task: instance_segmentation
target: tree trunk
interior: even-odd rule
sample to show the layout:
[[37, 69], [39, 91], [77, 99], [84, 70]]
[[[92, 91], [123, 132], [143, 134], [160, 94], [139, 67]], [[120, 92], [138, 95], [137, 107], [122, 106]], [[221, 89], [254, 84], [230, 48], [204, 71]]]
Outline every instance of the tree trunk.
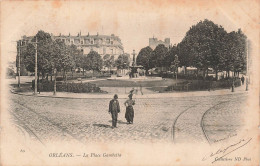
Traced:
[[48, 78], [49, 74], [47, 72], [46, 77], [47, 82], [48, 80]]
[[185, 77], [187, 73], [187, 68], [188, 67], [184, 66], [184, 73]]
[[54, 74], [54, 91], [53, 95], [56, 95], [56, 75], [57, 75], [55, 71]]
[[206, 71], [207, 70], [203, 69], [203, 80], [205, 80], [205, 77]]
[[228, 78], [230, 78], [230, 71], [228, 71]]
[[53, 81], [52, 76], [53, 76], [53, 72], [51, 72], [51, 83]]
[[64, 70], [65, 74], [65, 83], [67, 83], [67, 72], [65, 71]]
[[73, 80], [73, 69], [71, 69], [71, 72], [72, 76], [71, 74]]
[[217, 81], [218, 79], [218, 70], [215, 70], [215, 77]]

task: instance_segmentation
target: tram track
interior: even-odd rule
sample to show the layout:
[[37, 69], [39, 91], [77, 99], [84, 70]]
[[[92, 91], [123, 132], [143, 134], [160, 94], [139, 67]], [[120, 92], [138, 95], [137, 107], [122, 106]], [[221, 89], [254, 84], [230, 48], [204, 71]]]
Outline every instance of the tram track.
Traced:
[[[33, 113], [40, 118], [46, 121], [53, 126], [59, 130], [62, 131], [62, 132], [64, 136], [64, 133], [68, 134], [71, 137], [80, 143], [85, 144], [82, 141], [69, 131], [68, 130], [61, 127], [54, 122], [50, 120], [50, 119], [45, 116], [41, 115], [37, 112], [35, 111], [31, 108], [23, 104], [18, 101], [14, 101], [13, 99], [13, 102], [23, 107], [30, 112]], [[19, 118], [11, 112], [11, 114], [15, 116], [15, 118], [19, 120]], [[33, 132], [31, 132], [35, 134], [32, 135], [34, 135], [38, 138], [40, 138]], [[33, 131], [29, 128], [28, 126], [29, 131]], [[25, 123], [24, 125], [26, 126]]]
[[37, 136], [38, 135], [34, 133], [36, 132], [33, 132], [31, 128], [26, 125], [19, 117], [18, 119], [18, 115], [17, 117], [13, 112], [10, 111], [10, 115], [11, 113], [12, 115], [18, 122], [18, 123], [22, 125], [21, 127], [25, 129], [24, 130], [30, 135], [33, 135], [41, 144], [45, 146], [45, 143]]
[[172, 128], [172, 139], [174, 143], [175, 141], [174, 142], [175, 139], [175, 128], [177, 121], [181, 115], [188, 111], [189, 109], [193, 108], [193, 107], [198, 105], [200, 103], [197, 103], [189, 107], [183, 111], [175, 118]]
[[204, 118], [207, 113], [211, 110], [217, 107], [218, 105], [223, 104], [228, 102], [232, 102], [230, 101], [222, 101], [224, 102], [219, 102], [219, 103], [211, 107], [204, 112], [202, 116], [200, 125], [202, 129], [204, 136], [208, 143], [211, 144], [211, 142], [206, 132], [204, 125]]
[[[207, 135], [204, 124], [204, 119], [206, 115], [211, 110], [222, 104], [234, 101], [235, 99], [236, 101], [238, 97], [234, 98], [230, 100], [226, 101], [221, 101], [216, 104], [215, 104], [209, 108], [206, 109], [203, 113], [200, 120], [199, 119], [200, 123], [199, 125], [202, 131], [203, 136], [208, 143], [209, 144], [211, 144], [211, 142], [208, 135]], [[183, 111], [178, 115], [174, 121], [172, 128], [172, 139], [175, 144], [176, 142], [176, 127], [177, 129], [176, 125], [178, 120], [183, 116], [184, 116], [184, 114], [191, 110], [191, 108], [195, 107], [196, 106], [202, 103], [199, 103], [195, 104], [189, 107]]]

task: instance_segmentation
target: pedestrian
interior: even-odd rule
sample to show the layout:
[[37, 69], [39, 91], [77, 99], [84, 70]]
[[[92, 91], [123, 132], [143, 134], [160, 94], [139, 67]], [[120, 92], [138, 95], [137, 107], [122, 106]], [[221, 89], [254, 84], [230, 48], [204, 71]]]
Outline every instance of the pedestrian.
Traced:
[[133, 124], [134, 114], [133, 104], [134, 105], [135, 105], [135, 101], [133, 100], [132, 99], [133, 94], [131, 93], [128, 95], [129, 99], [125, 101], [124, 105], [126, 106], [126, 110], [125, 117], [127, 121], [129, 124]]
[[117, 126], [117, 121], [118, 113], [120, 113], [120, 107], [119, 103], [117, 99], [118, 99], [118, 95], [116, 94], [115, 94], [113, 99], [110, 101], [109, 106], [109, 113], [111, 113], [112, 119], [112, 128], [118, 127]]
[[241, 77], [242, 85], [244, 85], [244, 80], [245, 80], [244, 76]]

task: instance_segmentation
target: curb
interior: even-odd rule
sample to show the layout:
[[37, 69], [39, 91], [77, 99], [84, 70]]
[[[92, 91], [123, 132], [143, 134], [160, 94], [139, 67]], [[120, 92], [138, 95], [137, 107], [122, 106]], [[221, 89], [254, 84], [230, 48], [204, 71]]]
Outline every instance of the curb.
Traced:
[[[220, 94], [202, 95], [184, 95], [182, 96], [181, 94], [177, 96], [175, 95], [169, 95], [170, 93], [160, 93], [157, 94], [158, 96], [155, 95], [151, 96], [149, 94], [145, 96], [141, 97], [138, 96], [136, 99], [154, 99], [161, 98], [160, 94], [161, 95], [163, 94], [167, 94], [167, 95], [163, 97], [167, 98], [171, 98], [188, 97], [194, 97], [207, 96], [211, 96], [228, 95], [239, 94], [244, 93], [248, 93], [248, 91], [238, 91], [240, 92], [231, 93], [229, 92], [224, 94], [218, 93]], [[94, 96], [96, 97], [91, 96], [83, 97], [75, 97], [57, 96], [41, 95], [27, 94], [16, 92], [12, 90], [9, 91], [13, 94], [25, 96], [43, 97], [54, 98], [72, 99], [111, 99], [113, 96], [113, 94], [107, 95], [107, 97], [102, 97]], [[127, 96], [122, 95], [125, 96], [119, 99], [128, 99], [127, 94], [124, 94]], [[172, 94], [174, 94], [175, 93], [171, 93]], [[202, 91], [197, 91], [200, 92]], [[185, 94], [184, 92], [183, 94]]]

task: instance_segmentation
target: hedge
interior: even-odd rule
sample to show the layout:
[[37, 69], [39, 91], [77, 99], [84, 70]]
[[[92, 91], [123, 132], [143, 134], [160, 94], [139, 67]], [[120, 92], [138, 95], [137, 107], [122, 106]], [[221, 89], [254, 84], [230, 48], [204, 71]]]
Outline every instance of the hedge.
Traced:
[[[92, 93], [105, 92], [98, 87], [94, 84], [88, 83], [70, 83], [56, 82], [56, 90], [60, 92], [66, 92], [83, 93]], [[37, 88], [39, 92], [49, 92], [54, 91], [54, 81], [41, 80], [40, 83], [38, 80]], [[32, 87], [34, 90], [34, 79], [32, 82]]]
[[[187, 81], [173, 85], [167, 87], [166, 90], [167, 91], [190, 91], [203, 90], [218, 89], [231, 88], [232, 84], [232, 79], [230, 79], [228, 80], [211, 81], [195, 80], [191, 81]], [[241, 86], [241, 80], [238, 78], [234, 80], [234, 86], [236, 87]]]

